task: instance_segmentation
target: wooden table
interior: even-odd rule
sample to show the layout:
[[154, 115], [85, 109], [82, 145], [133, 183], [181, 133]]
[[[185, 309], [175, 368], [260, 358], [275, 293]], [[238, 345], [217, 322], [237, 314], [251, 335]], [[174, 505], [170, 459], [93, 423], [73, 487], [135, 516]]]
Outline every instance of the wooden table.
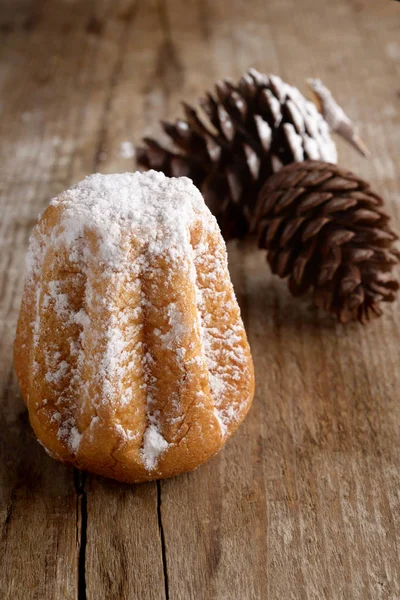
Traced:
[[371, 180], [387, 199], [388, 207], [400, 230], [400, 3], [387, 0], [231, 0], [0, 0], [0, 188], [1, 192], [0, 315], [0, 354], [1, 536], [0, 598], [9, 600], [136, 599], [140, 600], [367, 599], [400, 599], [400, 439], [400, 303], [387, 307], [384, 317], [363, 328], [357, 324], [342, 328], [289, 296], [285, 283], [270, 276], [262, 254], [245, 245], [230, 245], [230, 266], [254, 356], [257, 384], [254, 405], [243, 426], [218, 456], [196, 472], [159, 483], [130, 486], [79, 473], [50, 459], [34, 439], [12, 369], [12, 345], [23, 283], [24, 258], [30, 230], [51, 197], [92, 171], [117, 172], [136, 169], [134, 158], [121, 155], [121, 142], [138, 142], [142, 133], [157, 133], [157, 119], [180, 114], [179, 99], [193, 100], [222, 76], [238, 77], [248, 66], [275, 73], [304, 90], [307, 76], [320, 76], [357, 122], [372, 154], [366, 161], [339, 140], [340, 162]]

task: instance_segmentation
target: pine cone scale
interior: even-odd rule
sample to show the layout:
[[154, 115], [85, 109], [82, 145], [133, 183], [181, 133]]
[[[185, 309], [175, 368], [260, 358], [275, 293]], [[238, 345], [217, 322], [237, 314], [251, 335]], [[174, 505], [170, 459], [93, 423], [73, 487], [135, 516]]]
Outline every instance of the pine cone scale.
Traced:
[[[310, 186], [320, 186], [324, 182], [330, 179], [331, 175], [330, 171], [325, 172], [316, 170], [315, 172], [304, 173], [302, 179], [301, 178], [302, 188], [306, 188]], [[298, 185], [293, 183], [292, 185]]]
[[329, 223], [331, 219], [324, 216], [320, 216], [313, 220], [308, 222], [304, 228], [301, 237], [302, 242], [306, 242], [310, 239], [317, 235], [327, 223]]
[[358, 201], [362, 202], [363, 201], [368, 204], [366, 205], [377, 206], [382, 206], [383, 202], [383, 199], [375, 194], [376, 193], [371, 192], [371, 194], [366, 194], [362, 191], [352, 191], [350, 195], [350, 196]]
[[[296, 209], [296, 214], [303, 214], [311, 209], [315, 208], [324, 203], [332, 198], [332, 193], [328, 192], [317, 192], [313, 193], [310, 193], [305, 197], [298, 202]], [[306, 191], [306, 188], [302, 187], [298, 189], [303, 193]], [[293, 193], [294, 198], [297, 198], [297, 196]]]
[[359, 287], [355, 290], [354, 290], [349, 299], [348, 303], [350, 311], [353, 311], [357, 309], [364, 303], [365, 299], [365, 295], [364, 290], [362, 286], [357, 286]]
[[358, 186], [357, 181], [348, 180], [343, 177], [338, 176], [334, 176], [329, 179], [325, 181], [319, 186], [319, 190], [322, 191], [332, 192], [341, 191], [339, 192], [357, 190]]
[[327, 264], [322, 266], [317, 280], [318, 286], [322, 286], [332, 280], [337, 270], [340, 265], [340, 262], [333, 262], [331, 261]]
[[322, 243], [322, 249], [325, 253], [329, 252], [329, 249], [337, 246], [341, 246], [346, 243], [355, 238], [356, 234], [352, 231], [344, 229], [331, 229], [327, 234], [323, 236]]
[[340, 282], [340, 295], [345, 296], [352, 294], [357, 287], [362, 283], [362, 279], [360, 269], [355, 265], [346, 265], [343, 270], [343, 274], [342, 278]]
[[370, 260], [374, 257], [375, 253], [374, 249], [356, 248], [348, 247], [343, 249], [343, 258], [346, 262], [350, 262], [356, 264], [360, 262], [364, 262]]
[[303, 224], [305, 219], [299, 216], [298, 218], [290, 220], [284, 227], [280, 236], [280, 243], [282, 247], [286, 247], [288, 243], [293, 237], [299, 229]]
[[356, 198], [350, 197], [334, 197], [333, 198], [331, 194], [331, 199], [324, 205], [323, 210], [323, 214], [330, 214], [339, 212], [346, 211], [350, 208], [357, 205], [358, 202]]

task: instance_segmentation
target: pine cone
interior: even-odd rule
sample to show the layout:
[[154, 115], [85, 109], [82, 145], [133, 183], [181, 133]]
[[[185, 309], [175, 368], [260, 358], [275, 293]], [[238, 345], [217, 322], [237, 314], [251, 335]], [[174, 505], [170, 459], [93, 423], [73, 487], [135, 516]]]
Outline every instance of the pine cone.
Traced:
[[336, 148], [329, 132], [329, 126], [313, 104], [305, 99], [297, 89], [283, 82], [279, 77], [262, 75], [252, 68], [235, 84], [229, 81], [218, 82], [215, 87], [215, 96], [209, 93], [199, 102], [203, 112], [200, 119], [195, 109], [183, 103], [186, 120], [178, 120], [174, 123], [163, 123], [163, 128], [177, 150], [169, 150], [150, 138], [144, 138], [145, 147], [139, 148], [137, 153], [139, 165], [161, 171], [170, 176], [189, 176], [202, 192], [207, 204], [218, 220], [225, 239], [244, 237], [248, 231], [260, 189], [268, 177], [286, 164], [305, 159], [320, 159], [332, 162], [337, 160]]
[[273, 273], [289, 278], [289, 288], [293, 295], [298, 296], [313, 288], [314, 301], [317, 306], [335, 314], [341, 322], [356, 320], [363, 322], [382, 313], [379, 304], [384, 301], [393, 301], [399, 285], [391, 272], [394, 265], [399, 262], [400, 255], [394, 244], [398, 237], [391, 229], [388, 215], [382, 210], [383, 200], [359, 177], [332, 164], [316, 161], [307, 161], [286, 166], [267, 181], [260, 193], [254, 223], [259, 235], [259, 247], [267, 249], [267, 258]]

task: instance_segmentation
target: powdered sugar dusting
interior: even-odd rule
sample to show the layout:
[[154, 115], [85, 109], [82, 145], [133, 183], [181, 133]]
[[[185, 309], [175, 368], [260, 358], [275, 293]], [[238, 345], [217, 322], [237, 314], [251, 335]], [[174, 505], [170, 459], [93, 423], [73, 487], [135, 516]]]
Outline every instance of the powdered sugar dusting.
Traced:
[[155, 425], [151, 424], [146, 430], [144, 435], [143, 454], [144, 465], [148, 471], [152, 471], [157, 465], [160, 454], [168, 448], [168, 443], [160, 433]]

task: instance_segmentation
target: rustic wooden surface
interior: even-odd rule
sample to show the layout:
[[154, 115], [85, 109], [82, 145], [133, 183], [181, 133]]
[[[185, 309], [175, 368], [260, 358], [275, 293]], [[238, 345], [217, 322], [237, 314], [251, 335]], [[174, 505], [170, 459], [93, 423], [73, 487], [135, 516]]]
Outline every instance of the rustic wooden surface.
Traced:
[[0, 516], [1, 522], [0, 597], [9, 600], [130, 600], [377, 599], [400, 599], [400, 330], [399, 303], [387, 308], [384, 317], [365, 328], [333, 324], [290, 297], [284, 283], [269, 276], [262, 255], [244, 244], [230, 246], [230, 266], [254, 355], [257, 384], [254, 406], [244, 424], [220, 455], [194, 473], [157, 484], [129, 486], [78, 473], [51, 460], [34, 440], [12, 369], [12, 344], [23, 283], [24, 256], [31, 226], [50, 198], [91, 171], [114, 172], [134, 169], [134, 159], [122, 158], [119, 147], [123, 141], [137, 142], [142, 132], [156, 134], [159, 117], [179, 115], [179, 98], [193, 100], [221, 76], [237, 77], [249, 66], [277, 74], [303, 89], [306, 76], [321, 76], [354, 118], [373, 154], [366, 162], [339, 141], [340, 161], [371, 180], [387, 198], [389, 209], [400, 230], [400, 3], [387, 0], [269, 0], [23, 0], [0, 0], [0, 192], [1, 198], [0, 251]]

